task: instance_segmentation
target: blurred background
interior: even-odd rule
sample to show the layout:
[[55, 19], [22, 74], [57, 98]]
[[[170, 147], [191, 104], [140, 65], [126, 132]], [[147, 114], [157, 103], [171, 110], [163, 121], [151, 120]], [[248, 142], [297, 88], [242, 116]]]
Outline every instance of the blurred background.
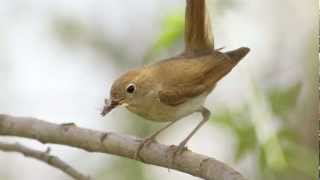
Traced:
[[[106, 0], [53, 0], [0, 0], [0, 112], [20, 116], [33, 116], [57, 123], [73, 122], [80, 126], [103, 131], [111, 131], [144, 137], [164, 125], [143, 120], [124, 109], [119, 108], [104, 118], [99, 115], [105, 97], [107, 97], [113, 80], [128, 69], [157, 61], [180, 53], [183, 49], [184, 14], [185, 0]], [[188, 147], [193, 151], [211, 156], [232, 166], [249, 179], [262, 180], [289, 180], [316, 179], [318, 154], [316, 140], [318, 98], [317, 94], [318, 50], [317, 46], [318, 20], [318, 1], [284, 0], [208, 0], [208, 4], [214, 33], [216, 48], [225, 47], [224, 51], [246, 46], [251, 48], [251, 52], [228, 76], [221, 80], [214, 92], [209, 97], [205, 105], [212, 111], [212, 118], [189, 142]], [[77, 149], [55, 145], [50, 145], [53, 154], [57, 155], [85, 174], [89, 174], [96, 179], [133, 180], [173, 180], [177, 179], [194, 180], [198, 178], [172, 170], [144, 164], [131, 160], [106, 154], [88, 153]], [[0, 180], [71, 179], [63, 173], [38, 161], [24, 157], [19, 154], [0, 152]], [[196, 125], [201, 118], [197, 113], [182, 120], [161, 134], [158, 140], [165, 144], [178, 144]], [[1, 141], [17, 142], [41, 150], [46, 150], [45, 146], [35, 141], [23, 139], [0, 137]]]

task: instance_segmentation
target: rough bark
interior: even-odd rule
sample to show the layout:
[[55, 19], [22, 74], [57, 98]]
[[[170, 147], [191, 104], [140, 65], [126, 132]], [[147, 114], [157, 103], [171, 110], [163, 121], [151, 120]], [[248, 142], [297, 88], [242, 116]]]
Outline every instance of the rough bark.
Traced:
[[[34, 118], [26, 117], [16, 117], [8, 115], [0, 115], [0, 135], [5, 136], [14, 136], [28, 138], [37, 140], [43, 143], [48, 143], [64, 145], [79, 148], [91, 152], [97, 152], [111, 154], [133, 159], [135, 152], [142, 140], [131, 136], [109, 132], [102, 132], [78, 127], [73, 124], [55, 124]], [[176, 156], [174, 163], [172, 163], [172, 150], [176, 147], [163, 145], [156, 142], [154, 142], [143, 148], [140, 155], [144, 163], [151, 164], [180, 171], [209, 180], [244, 180], [244, 177], [239, 173], [225, 164], [213, 158], [192, 152], [187, 150], [180, 155]]]

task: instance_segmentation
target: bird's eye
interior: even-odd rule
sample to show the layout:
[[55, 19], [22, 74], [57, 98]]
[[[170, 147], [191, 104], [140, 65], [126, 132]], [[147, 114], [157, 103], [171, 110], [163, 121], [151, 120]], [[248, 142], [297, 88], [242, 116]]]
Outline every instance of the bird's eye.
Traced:
[[129, 84], [127, 87], [126, 91], [129, 93], [133, 93], [134, 92], [136, 88], [134, 84]]

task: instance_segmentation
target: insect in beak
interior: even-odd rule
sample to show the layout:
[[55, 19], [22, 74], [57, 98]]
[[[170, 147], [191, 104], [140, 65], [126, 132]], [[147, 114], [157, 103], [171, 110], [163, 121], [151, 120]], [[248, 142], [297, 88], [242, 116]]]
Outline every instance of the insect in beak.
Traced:
[[127, 105], [127, 103], [124, 103], [123, 100], [106, 99], [105, 99], [105, 104], [103, 109], [101, 113], [102, 116], [104, 116], [110, 112], [111, 110], [120, 105]]

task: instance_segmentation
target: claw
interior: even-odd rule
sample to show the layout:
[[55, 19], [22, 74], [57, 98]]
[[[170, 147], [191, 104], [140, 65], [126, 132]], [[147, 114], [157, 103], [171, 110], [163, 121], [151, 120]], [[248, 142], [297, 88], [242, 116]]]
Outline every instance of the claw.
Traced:
[[140, 155], [140, 151], [142, 150], [144, 146], [148, 146], [150, 143], [154, 142], [154, 138], [150, 137], [151, 138], [147, 138], [142, 141], [136, 151], [134, 155], [134, 159], [143, 161], [143, 160]]
[[173, 158], [174, 160], [176, 156], [179, 155], [180, 155], [184, 152], [188, 150], [188, 148], [184, 146], [178, 146], [177, 148], [173, 153]]
[[175, 160], [177, 156], [177, 155], [181, 155], [182, 154], [189, 149], [185, 146], [185, 142], [184, 144], [183, 142], [179, 144], [179, 146], [172, 145], [168, 147], [170, 148], [168, 149], [174, 148], [173, 151], [173, 153], [170, 160], [171, 161], [170, 163], [170, 167], [173, 167], [175, 162]]

